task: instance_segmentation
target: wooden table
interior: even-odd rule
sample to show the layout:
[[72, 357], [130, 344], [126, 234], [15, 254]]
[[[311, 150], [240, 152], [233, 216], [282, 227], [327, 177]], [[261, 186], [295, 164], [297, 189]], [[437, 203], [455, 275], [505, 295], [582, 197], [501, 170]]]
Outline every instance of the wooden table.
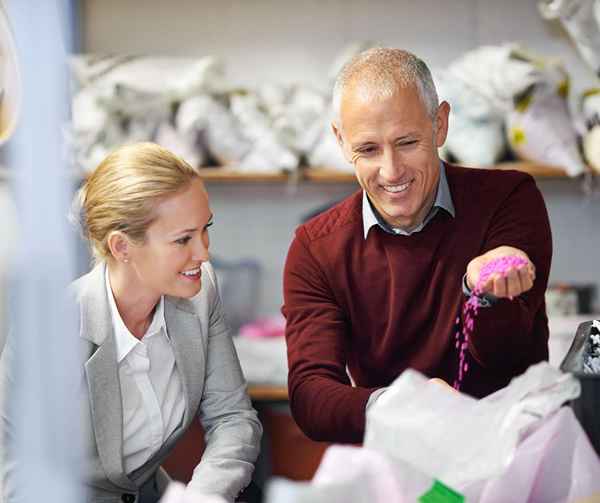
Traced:
[[288, 392], [287, 387], [283, 386], [260, 385], [252, 384], [248, 384], [248, 394], [253, 401], [260, 402], [287, 402], [288, 398]]

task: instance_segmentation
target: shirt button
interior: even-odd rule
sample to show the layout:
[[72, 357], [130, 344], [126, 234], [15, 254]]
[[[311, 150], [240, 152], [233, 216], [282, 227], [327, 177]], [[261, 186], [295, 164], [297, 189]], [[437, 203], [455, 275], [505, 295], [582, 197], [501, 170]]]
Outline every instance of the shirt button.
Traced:
[[123, 503], [134, 503], [136, 498], [137, 497], [133, 494], [125, 493], [126, 494], [122, 494], [121, 499]]

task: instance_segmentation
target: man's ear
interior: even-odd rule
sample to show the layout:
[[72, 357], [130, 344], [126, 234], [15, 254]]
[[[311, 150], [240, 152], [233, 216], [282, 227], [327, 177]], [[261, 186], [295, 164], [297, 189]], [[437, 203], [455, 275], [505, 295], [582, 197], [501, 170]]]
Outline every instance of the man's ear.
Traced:
[[436, 139], [436, 145], [439, 149], [445, 142], [447, 137], [448, 130], [449, 118], [450, 107], [449, 102], [443, 101], [438, 107], [436, 115]]
[[123, 262], [127, 263], [130, 258], [130, 249], [131, 245], [128, 238], [123, 232], [119, 231], [112, 231], [109, 235], [107, 239], [107, 244], [111, 254], [114, 259], [119, 262]]
[[343, 155], [347, 162], [352, 163], [352, 161], [348, 154], [346, 150], [344, 141], [341, 133], [341, 129], [339, 125], [332, 121], [331, 126], [332, 130], [335, 136]]

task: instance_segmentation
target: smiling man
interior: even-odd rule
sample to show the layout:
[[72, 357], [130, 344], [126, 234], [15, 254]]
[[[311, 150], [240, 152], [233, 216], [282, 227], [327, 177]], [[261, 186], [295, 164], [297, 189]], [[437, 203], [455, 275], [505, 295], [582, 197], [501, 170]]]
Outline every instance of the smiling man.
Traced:
[[446, 138], [450, 105], [439, 101], [431, 75], [425, 63], [411, 53], [396, 49], [372, 49], [353, 58], [341, 71], [335, 84], [333, 102], [336, 114], [333, 130], [346, 159], [353, 164], [361, 189], [331, 209], [299, 227], [290, 248], [284, 272], [284, 312], [287, 322], [290, 403], [295, 420], [310, 438], [335, 442], [362, 442], [366, 410], [402, 371], [411, 367], [435, 379], [451, 383], [457, 378], [459, 357], [454, 335], [462, 328], [462, 307], [478, 282], [481, 269], [492, 260], [517, 255], [525, 264], [510, 269], [505, 277], [490, 276], [477, 300], [481, 307], [466, 355], [469, 370], [462, 380], [461, 391], [480, 398], [500, 388], [532, 364], [548, 358], [548, 330], [544, 299], [552, 252], [550, 228], [543, 199], [531, 176], [515, 171], [483, 170], [455, 166], [442, 162], [437, 155]]

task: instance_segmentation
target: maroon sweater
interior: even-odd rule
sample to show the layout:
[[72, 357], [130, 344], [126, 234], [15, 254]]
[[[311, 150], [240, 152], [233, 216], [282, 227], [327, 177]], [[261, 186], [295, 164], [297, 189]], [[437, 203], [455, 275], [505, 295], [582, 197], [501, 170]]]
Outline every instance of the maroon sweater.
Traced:
[[[314, 440], [362, 443], [365, 425], [365, 405], [374, 389], [387, 386], [408, 367], [451, 383], [456, 378], [458, 355], [454, 344], [455, 322], [465, 300], [462, 290], [462, 278], [471, 259], [501, 245], [513, 246], [526, 252], [537, 269], [533, 288], [513, 301], [502, 299], [491, 307], [480, 309], [469, 347], [469, 369], [462, 383], [462, 391], [479, 398], [507, 385], [511, 378], [524, 372], [527, 367], [548, 357], [548, 330], [544, 299], [552, 253], [551, 233], [543, 197], [530, 176], [516, 171], [482, 170], [446, 165], [446, 172], [456, 214], [454, 218], [441, 209], [422, 231], [408, 236], [388, 234], [377, 226], [372, 228], [365, 241], [363, 234], [361, 190], [298, 228], [288, 253], [284, 274], [284, 304], [282, 311], [287, 320], [286, 336], [288, 349], [290, 405], [294, 418], [304, 432]], [[346, 372], [346, 365], [356, 385], [352, 387]]]

